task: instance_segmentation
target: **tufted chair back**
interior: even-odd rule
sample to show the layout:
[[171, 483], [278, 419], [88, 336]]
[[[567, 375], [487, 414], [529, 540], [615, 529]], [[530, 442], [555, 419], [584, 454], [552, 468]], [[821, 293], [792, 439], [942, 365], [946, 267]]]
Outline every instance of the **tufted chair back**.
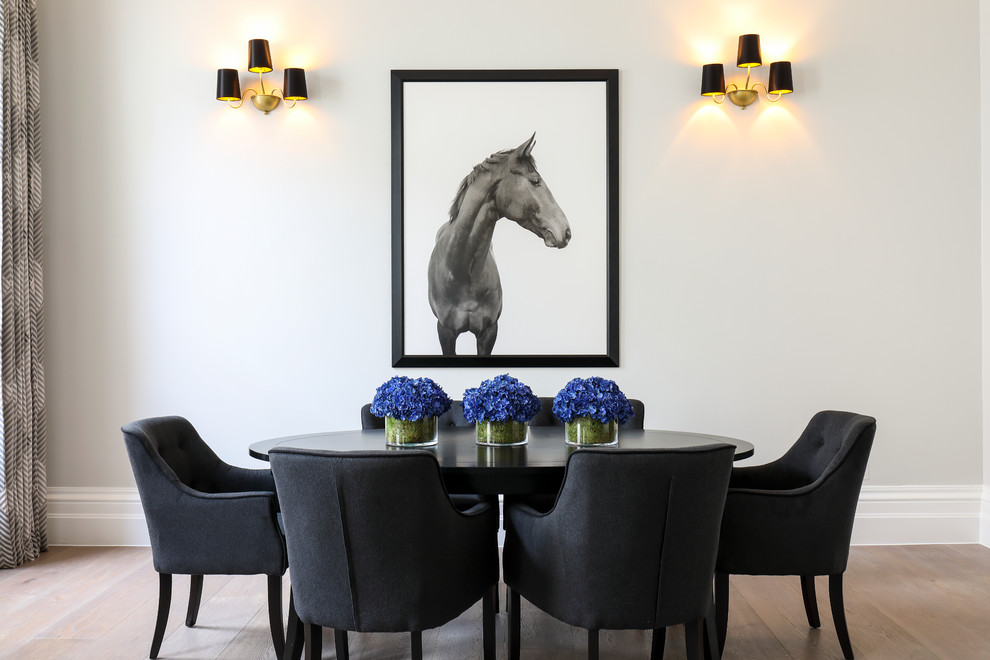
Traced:
[[140, 427], [124, 428], [125, 435], [131, 435], [144, 446], [153, 460], [160, 459], [159, 468], [170, 470], [181, 483], [201, 492], [220, 492], [218, 473], [222, 471], [220, 459], [202, 439], [191, 423], [180, 416], [152, 418]]
[[848, 474], [854, 488], [845, 489], [854, 508], [875, 432], [875, 419], [866, 416], [834, 411], [821, 411], [813, 416], [796, 442], [779, 459], [760, 466], [737, 468], [733, 472], [730, 488], [755, 488], [778, 491], [803, 488], [812, 484], [820, 484], [834, 477], [841, 478]]

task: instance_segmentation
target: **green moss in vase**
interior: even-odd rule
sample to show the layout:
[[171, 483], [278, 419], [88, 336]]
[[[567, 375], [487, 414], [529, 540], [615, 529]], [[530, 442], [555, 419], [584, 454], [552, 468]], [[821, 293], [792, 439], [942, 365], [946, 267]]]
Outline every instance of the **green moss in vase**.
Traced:
[[573, 420], [565, 423], [565, 439], [568, 444], [577, 445], [613, 444], [617, 441], [618, 422], [614, 420], [607, 422], [602, 422], [590, 417], [578, 417]]
[[528, 426], [527, 422], [507, 421], [477, 421], [476, 426], [476, 440], [479, 444], [490, 445], [517, 445], [527, 442]]
[[435, 444], [437, 440], [437, 417], [429, 416], [416, 420], [404, 420], [392, 417], [385, 417], [385, 432], [387, 445], [426, 445]]

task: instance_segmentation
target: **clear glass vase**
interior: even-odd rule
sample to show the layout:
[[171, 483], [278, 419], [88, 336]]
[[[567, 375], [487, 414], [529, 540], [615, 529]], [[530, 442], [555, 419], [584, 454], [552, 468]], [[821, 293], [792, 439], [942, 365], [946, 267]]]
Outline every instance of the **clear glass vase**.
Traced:
[[573, 420], [565, 423], [565, 439], [567, 444], [582, 446], [590, 445], [601, 446], [614, 445], [618, 443], [618, 423], [614, 420], [604, 422], [588, 417], [578, 417]]
[[438, 441], [438, 432], [437, 417], [433, 416], [424, 417], [419, 420], [404, 420], [386, 416], [385, 421], [385, 430], [386, 444], [391, 446], [418, 447], [435, 445]]
[[476, 426], [476, 441], [478, 445], [495, 446], [508, 446], [521, 445], [528, 442], [528, 423], [512, 421], [477, 421]]

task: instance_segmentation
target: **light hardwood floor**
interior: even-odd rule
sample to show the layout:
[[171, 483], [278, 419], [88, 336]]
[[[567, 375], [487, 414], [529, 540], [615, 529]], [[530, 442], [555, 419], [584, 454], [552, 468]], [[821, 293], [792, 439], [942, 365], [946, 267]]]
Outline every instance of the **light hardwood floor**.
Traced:
[[[0, 571], [0, 658], [98, 660], [146, 658], [156, 612], [158, 583], [147, 548], [54, 547], [36, 561], [16, 569]], [[976, 660], [990, 658], [990, 548], [974, 545], [853, 547], [845, 580], [847, 617], [856, 658], [901, 660], [916, 659]], [[806, 626], [797, 578], [732, 577], [729, 632], [725, 660], [841, 659], [828, 607], [826, 579], [819, 577], [818, 588], [822, 627], [815, 631]], [[264, 577], [206, 576], [198, 625], [190, 630], [183, 625], [189, 579], [176, 577], [169, 625], [160, 658], [237, 659], [274, 658], [267, 621]], [[523, 601], [523, 658], [585, 658], [585, 633], [552, 619]], [[481, 658], [481, 604], [447, 625], [423, 634], [424, 656], [437, 660]], [[408, 634], [351, 634], [351, 656], [358, 660], [408, 657]], [[603, 631], [601, 638], [602, 658], [648, 658], [650, 635], [639, 631]], [[684, 658], [683, 629], [668, 630], [666, 658]], [[505, 614], [497, 621], [498, 657], [505, 658]], [[325, 636], [324, 658], [334, 658], [332, 634]], [[286, 604], [289, 580], [285, 580]]]

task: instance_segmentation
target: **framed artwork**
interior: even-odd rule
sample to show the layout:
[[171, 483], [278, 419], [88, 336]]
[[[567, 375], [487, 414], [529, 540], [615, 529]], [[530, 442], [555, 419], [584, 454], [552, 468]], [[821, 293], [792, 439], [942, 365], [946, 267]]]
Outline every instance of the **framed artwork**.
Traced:
[[395, 367], [611, 367], [619, 365], [618, 179], [618, 70], [392, 70], [391, 75], [392, 206], [392, 362]]

